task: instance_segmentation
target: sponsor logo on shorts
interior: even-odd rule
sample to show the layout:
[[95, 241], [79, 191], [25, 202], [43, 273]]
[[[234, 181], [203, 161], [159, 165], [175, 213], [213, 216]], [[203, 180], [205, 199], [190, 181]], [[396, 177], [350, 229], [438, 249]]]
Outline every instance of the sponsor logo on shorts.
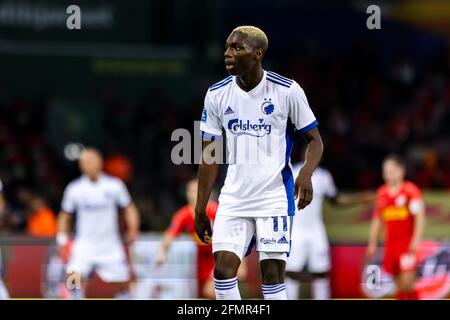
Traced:
[[287, 244], [289, 243], [285, 237], [284, 235], [283, 237], [282, 237], [278, 240], [278, 244]]
[[275, 244], [276, 242], [277, 241], [273, 238], [271, 239], [261, 238], [260, 241], [260, 243], [265, 244]]

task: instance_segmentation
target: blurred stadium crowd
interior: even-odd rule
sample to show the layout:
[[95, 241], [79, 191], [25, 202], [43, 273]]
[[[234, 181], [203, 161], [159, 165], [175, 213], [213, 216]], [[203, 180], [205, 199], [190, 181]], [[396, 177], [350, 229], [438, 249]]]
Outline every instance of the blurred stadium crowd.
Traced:
[[[416, 52], [400, 51], [394, 60], [387, 63], [383, 57], [383, 50], [367, 41], [362, 40], [354, 43], [344, 54], [327, 57], [318, 55], [307, 44], [293, 48], [285, 43], [285, 50], [276, 48], [272, 57], [270, 44], [266, 68], [298, 81], [303, 88], [318, 119], [325, 146], [323, 165], [331, 171], [339, 188], [350, 190], [374, 189], [381, 183], [380, 168], [381, 159], [389, 152], [399, 152], [407, 158], [409, 176], [423, 189], [450, 189], [450, 94], [448, 42], [433, 52], [426, 64], [417, 62]], [[142, 215], [141, 230], [146, 231], [161, 231], [167, 226], [170, 216], [184, 201], [183, 187], [195, 171], [195, 165], [174, 166], [169, 158], [173, 144], [169, 143], [173, 130], [184, 127], [193, 132], [193, 121], [199, 119], [207, 86], [225, 77], [221, 49], [218, 53], [209, 71], [201, 75], [204, 80], [189, 102], [174, 103], [170, 96], [157, 85], [151, 85], [148, 90], [142, 91], [137, 100], [127, 99], [120, 86], [110, 84], [107, 80], [100, 84], [101, 127], [105, 143], [100, 148], [106, 155], [106, 171], [120, 177], [128, 184]], [[12, 232], [32, 232], [32, 217], [40, 210], [58, 212], [62, 191], [67, 183], [79, 173], [74, 162], [70, 163], [59, 154], [48, 141], [48, 111], [52, 91], [42, 91], [36, 100], [23, 91], [13, 96], [6, 94], [7, 86], [4, 81], [0, 86], [0, 176], [5, 186], [4, 191], [7, 205], [4, 224]], [[228, 27], [224, 25], [219, 37], [224, 37]], [[220, 49], [222, 38], [216, 38]], [[267, 27], [269, 36], [272, 28]]]

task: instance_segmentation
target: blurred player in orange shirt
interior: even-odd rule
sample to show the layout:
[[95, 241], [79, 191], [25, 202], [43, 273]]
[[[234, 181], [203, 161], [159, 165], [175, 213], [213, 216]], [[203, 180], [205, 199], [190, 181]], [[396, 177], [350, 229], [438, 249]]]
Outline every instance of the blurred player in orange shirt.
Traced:
[[[212, 252], [212, 245], [202, 243], [199, 239], [195, 231], [194, 224], [194, 210], [196, 203], [197, 189], [198, 181], [196, 178], [189, 181], [186, 186], [186, 197], [188, 203], [177, 211], [172, 218], [171, 224], [165, 233], [156, 261], [157, 266], [161, 265], [165, 262], [169, 248], [174, 239], [183, 232], [188, 232], [197, 243], [197, 269], [198, 295], [201, 298], [215, 299], [215, 295], [213, 278], [214, 262], [214, 258]], [[216, 202], [210, 201], [207, 206], [207, 215], [213, 223], [218, 205]]]
[[29, 235], [39, 237], [55, 237], [57, 230], [57, 221], [54, 212], [46, 205], [44, 201], [40, 196], [34, 195], [31, 199], [29, 205], [29, 209], [30, 213], [27, 218], [27, 231]]
[[396, 299], [419, 299], [414, 287], [416, 272], [416, 250], [421, 239], [425, 223], [425, 208], [422, 194], [416, 185], [411, 182], [404, 180], [405, 174], [405, 162], [397, 155], [388, 155], [383, 162], [383, 177], [385, 184], [378, 189], [377, 194], [375, 210], [371, 225], [367, 254], [368, 259], [373, 258], [377, 251], [377, 243], [383, 224], [385, 228], [385, 249], [383, 261], [383, 267], [385, 271], [393, 275], [397, 287]]

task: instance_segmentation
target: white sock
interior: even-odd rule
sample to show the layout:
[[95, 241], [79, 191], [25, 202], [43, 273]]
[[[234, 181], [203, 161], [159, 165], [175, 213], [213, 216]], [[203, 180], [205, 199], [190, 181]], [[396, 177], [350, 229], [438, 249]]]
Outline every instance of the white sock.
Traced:
[[312, 294], [314, 299], [319, 300], [323, 300], [330, 299], [331, 296], [330, 291], [330, 283], [329, 278], [317, 278], [312, 281]]
[[5, 285], [2, 279], [0, 277], [0, 300], [7, 300], [9, 299], [9, 295]]
[[215, 292], [216, 296], [216, 300], [241, 300], [240, 292], [239, 291], [237, 277], [231, 278], [233, 279], [219, 280], [214, 278]]
[[279, 283], [281, 284], [267, 285], [262, 284], [262, 289], [263, 295], [265, 300], [287, 300], [286, 287], [284, 283]]
[[287, 296], [289, 300], [295, 300], [299, 299], [300, 282], [291, 278], [287, 277], [286, 277], [285, 281], [286, 289]]

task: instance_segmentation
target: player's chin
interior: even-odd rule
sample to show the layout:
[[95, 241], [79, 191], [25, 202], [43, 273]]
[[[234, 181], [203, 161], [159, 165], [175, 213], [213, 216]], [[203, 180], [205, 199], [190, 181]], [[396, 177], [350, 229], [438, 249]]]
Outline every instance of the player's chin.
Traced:
[[239, 73], [235, 66], [233, 65], [226, 65], [226, 69], [227, 71], [230, 75], [235, 76], [239, 74]]

